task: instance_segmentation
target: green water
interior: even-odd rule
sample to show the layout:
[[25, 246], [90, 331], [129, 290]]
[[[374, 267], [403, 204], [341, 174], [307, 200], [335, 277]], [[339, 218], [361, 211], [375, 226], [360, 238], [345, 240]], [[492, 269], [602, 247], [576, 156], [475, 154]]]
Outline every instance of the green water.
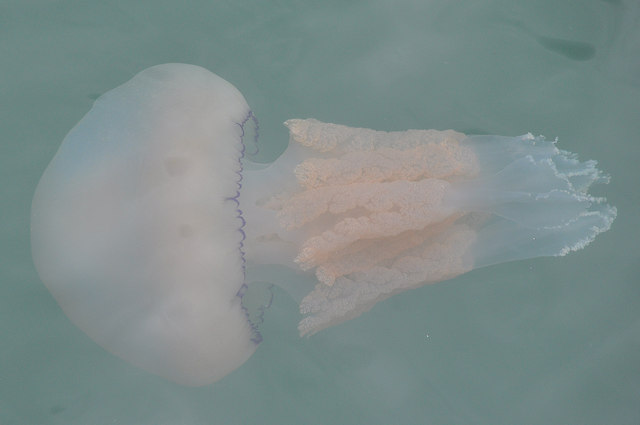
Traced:
[[[553, 0], [203, 1], [90, 1], [0, 0], [0, 425], [65, 424], [506, 424], [637, 425], [640, 421], [640, 254], [637, 247], [640, 231], [640, 4], [635, 0]], [[299, 318], [294, 301], [278, 291], [263, 328], [264, 343], [245, 365], [213, 386], [198, 389], [184, 388], [149, 375], [106, 353], [70, 323], [38, 279], [29, 254], [29, 209], [36, 183], [67, 131], [89, 110], [93, 99], [149, 66], [167, 61], [199, 64], [227, 79], [242, 91], [260, 122], [260, 161], [272, 161], [285, 147], [288, 137], [283, 120], [298, 117], [386, 130], [414, 128], [456, 129], [464, 132], [516, 135], [528, 132], [559, 138], [559, 148], [579, 153], [581, 159], [597, 159], [613, 182], [597, 189], [620, 213], [611, 230], [584, 250], [569, 256], [503, 264], [393, 297], [359, 318], [302, 340], [294, 328]]]

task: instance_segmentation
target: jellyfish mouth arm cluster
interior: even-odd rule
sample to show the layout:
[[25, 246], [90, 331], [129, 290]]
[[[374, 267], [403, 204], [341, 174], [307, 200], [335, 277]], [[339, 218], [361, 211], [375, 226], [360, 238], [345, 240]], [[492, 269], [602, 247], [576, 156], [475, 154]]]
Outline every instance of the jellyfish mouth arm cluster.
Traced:
[[325, 123], [312, 119], [285, 122], [290, 131], [290, 145], [281, 157], [265, 169], [246, 169], [240, 200], [245, 221], [247, 268], [264, 263], [278, 264], [315, 274], [317, 284], [300, 302], [300, 311], [304, 316], [299, 325], [300, 334], [308, 335], [355, 317], [391, 295], [426, 284], [448, 279], [482, 266], [538, 256], [559, 256], [586, 246], [597, 234], [608, 229], [616, 214], [615, 208], [586, 192], [593, 182], [607, 183], [608, 177], [598, 172], [595, 161], [579, 162], [573, 154], [558, 149], [553, 142], [527, 135], [518, 137], [468, 136], [454, 131], [418, 130], [386, 132]]

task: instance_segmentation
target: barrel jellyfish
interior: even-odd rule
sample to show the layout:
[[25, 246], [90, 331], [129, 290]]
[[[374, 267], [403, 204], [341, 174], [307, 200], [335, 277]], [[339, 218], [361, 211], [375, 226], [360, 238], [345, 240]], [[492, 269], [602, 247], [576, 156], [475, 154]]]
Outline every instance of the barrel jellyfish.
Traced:
[[286, 120], [291, 140], [285, 152], [270, 165], [254, 164], [245, 157], [244, 141], [255, 120], [242, 94], [228, 82], [199, 66], [166, 63], [146, 69], [124, 84], [100, 96], [83, 119], [69, 132], [40, 180], [33, 199], [31, 218], [33, 259], [40, 277], [70, 320], [103, 348], [139, 367], [183, 385], [198, 386], [213, 383], [246, 362], [262, 339], [242, 302], [253, 281], [265, 280], [264, 266], [289, 268], [314, 278], [314, 283], [300, 300], [300, 335], [309, 335], [357, 316], [391, 295], [429, 283], [445, 280], [482, 266], [541, 256], [560, 256], [587, 246], [598, 233], [608, 230], [617, 210], [587, 192], [591, 184], [609, 181], [592, 160], [584, 162], [541, 137], [468, 136], [455, 131], [417, 130], [386, 132], [325, 123], [312, 119]]

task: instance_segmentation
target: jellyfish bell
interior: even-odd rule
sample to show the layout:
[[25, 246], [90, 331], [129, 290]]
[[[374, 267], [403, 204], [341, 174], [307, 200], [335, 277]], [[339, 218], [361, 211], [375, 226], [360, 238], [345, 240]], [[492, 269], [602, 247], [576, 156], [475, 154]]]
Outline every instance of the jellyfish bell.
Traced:
[[185, 385], [203, 385], [217, 380], [244, 363], [255, 351], [259, 338], [243, 310], [239, 293], [243, 284], [242, 233], [237, 200], [243, 127], [252, 113], [241, 93], [225, 80], [198, 66], [167, 64], [146, 69], [126, 83], [101, 96], [90, 111], [67, 136], [37, 186], [32, 205], [32, 255], [40, 277], [72, 322], [107, 350], [148, 371]]
[[209, 385], [238, 367], [250, 357], [261, 339], [245, 303], [252, 288], [264, 280], [283, 287], [300, 300], [300, 335], [309, 335], [357, 316], [391, 295], [429, 283], [445, 280], [479, 267], [517, 259], [561, 255], [584, 247], [611, 225], [617, 211], [603, 200], [588, 194], [589, 185], [608, 181], [592, 161], [583, 162], [540, 137], [467, 136], [454, 131], [420, 130], [386, 132], [298, 119], [286, 121], [291, 141], [283, 154], [270, 165], [255, 164], [243, 157], [246, 134], [253, 116], [243, 96], [232, 85], [201, 67], [169, 63], [144, 70], [128, 82], [100, 97], [86, 116], [69, 133], [38, 184], [32, 206], [32, 251], [39, 275], [72, 322], [104, 348], [143, 369], [184, 385]]

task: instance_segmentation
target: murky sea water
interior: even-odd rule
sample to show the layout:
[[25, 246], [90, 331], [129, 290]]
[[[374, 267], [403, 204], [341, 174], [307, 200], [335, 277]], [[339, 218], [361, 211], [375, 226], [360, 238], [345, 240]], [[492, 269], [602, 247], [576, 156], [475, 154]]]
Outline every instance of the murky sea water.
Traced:
[[[637, 243], [640, 232], [640, 118], [640, 4], [633, 0], [343, 1], [91, 1], [3, 0], [0, 4], [0, 424], [424, 424], [640, 424], [640, 265]], [[260, 122], [260, 162], [271, 162], [287, 145], [286, 119], [312, 117], [328, 122], [386, 130], [417, 128], [454, 129], [467, 133], [517, 135], [528, 132], [559, 138], [559, 147], [597, 161], [613, 177], [610, 184], [595, 189], [618, 208], [618, 220], [586, 249], [562, 258], [545, 258], [490, 267], [393, 297], [357, 319], [300, 340], [297, 333], [297, 304], [278, 288], [262, 329], [264, 341], [247, 364], [212, 386], [187, 389], [146, 373], [105, 352], [71, 324], [40, 281], [32, 264], [29, 243], [29, 211], [35, 185], [67, 132], [89, 109], [94, 99], [149, 66], [170, 61], [198, 64], [222, 76], [241, 90]]]

